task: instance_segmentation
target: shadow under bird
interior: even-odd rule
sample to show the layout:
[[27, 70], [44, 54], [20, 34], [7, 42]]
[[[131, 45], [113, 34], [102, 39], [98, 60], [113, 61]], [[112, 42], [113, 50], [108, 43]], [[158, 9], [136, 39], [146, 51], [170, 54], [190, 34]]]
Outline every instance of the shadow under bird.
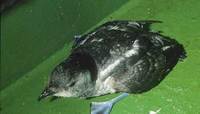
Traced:
[[173, 68], [179, 60], [185, 59], [186, 55], [185, 51], [182, 45], [175, 40], [168, 37], [162, 35], [158, 32], [154, 32], [150, 30], [150, 25], [153, 23], [158, 23], [161, 21], [131, 21], [121, 20], [119, 21], [115, 21], [107, 22], [88, 33], [81, 36], [76, 36], [74, 44], [72, 48], [71, 53], [68, 58], [55, 67], [50, 77], [49, 83], [41, 94], [38, 100], [42, 99], [49, 96], [66, 97], [71, 97], [86, 98], [104, 95], [114, 93], [120, 92], [133, 93], [140, 93], [145, 92], [151, 89], [160, 83]]

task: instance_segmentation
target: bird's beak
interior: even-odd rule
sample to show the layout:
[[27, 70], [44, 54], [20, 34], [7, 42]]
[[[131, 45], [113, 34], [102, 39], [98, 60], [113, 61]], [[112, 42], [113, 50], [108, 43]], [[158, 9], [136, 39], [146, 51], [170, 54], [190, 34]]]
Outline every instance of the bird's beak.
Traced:
[[54, 92], [47, 87], [47, 88], [44, 89], [44, 90], [38, 98], [38, 101], [40, 101], [45, 98], [54, 94], [56, 92]]

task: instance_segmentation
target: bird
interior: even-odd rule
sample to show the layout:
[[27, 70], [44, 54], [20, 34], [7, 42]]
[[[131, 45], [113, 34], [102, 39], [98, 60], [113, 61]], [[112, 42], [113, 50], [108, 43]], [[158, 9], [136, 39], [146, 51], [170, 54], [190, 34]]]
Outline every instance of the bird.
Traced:
[[155, 31], [151, 30], [151, 25], [155, 23], [162, 23], [161, 21], [153, 20], [140, 20], [136, 21], [130, 20], [112, 20], [114, 21], [109, 21], [97, 27], [91, 31], [82, 35], [76, 35], [71, 51], [69, 56], [56, 66], [50, 75], [49, 81], [47, 85], [37, 100], [40, 100], [50, 96], [61, 97], [90, 98], [114, 93], [126, 92], [127, 93], [136, 94], [146, 92], [150, 90], [156, 86], [167, 76], [169, 72], [173, 70], [174, 66], [180, 61], [184, 60], [186, 57], [186, 52], [182, 44], [174, 39], [167, 36], [162, 35], [160, 31]]

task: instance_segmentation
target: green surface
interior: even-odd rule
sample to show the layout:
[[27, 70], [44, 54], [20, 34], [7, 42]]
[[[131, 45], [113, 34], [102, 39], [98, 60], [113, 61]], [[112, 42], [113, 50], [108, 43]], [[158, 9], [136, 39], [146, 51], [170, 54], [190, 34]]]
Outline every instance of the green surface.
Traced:
[[[87, 0], [87, 2], [84, 0], [73, 0], [73, 2], [69, 0], [28, 0], [24, 4], [19, 4], [12, 9], [8, 11], [4, 12], [1, 18], [1, 64], [1, 84], [0, 89], [4, 88], [16, 80], [35, 67], [40, 63], [45, 60], [56, 51], [62, 48], [64, 44], [69, 43], [72, 39], [74, 35], [78, 35], [84, 32], [108, 15], [120, 7], [124, 3], [128, 0], [119, 0], [113, 4], [113, 0], [99, 0], [95, 2], [92, 0]], [[94, 14], [94, 11], [99, 12]], [[101, 7], [98, 6], [101, 5]]]
[[[79, 33], [109, 20], [121, 19], [136, 20], [156, 19], [164, 22], [165, 23], [153, 25], [153, 30], [162, 30], [164, 34], [174, 38], [184, 45], [187, 52], [187, 59], [177, 65], [174, 69], [160, 85], [148, 92], [136, 95], [131, 95], [114, 106], [111, 114], [148, 114], [150, 110], [156, 110], [161, 109], [160, 114], [200, 114], [199, 106], [200, 100], [198, 97], [200, 96], [200, 34], [199, 30], [200, 28], [200, 0], [131, 0], [124, 4], [119, 8], [114, 10], [108, 15], [102, 15], [87, 27], [82, 29], [77, 26], [65, 34], [71, 33], [71, 38], [76, 32]], [[33, 66], [38, 66], [31, 70], [27, 68], [23, 69], [27, 60], [20, 69], [16, 65], [12, 68], [18, 68], [16, 71], [21, 72], [31, 71], [23, 75], [20, 76], [17, 72], [14, 76], [21, 77], [16, 81], [11, 83], [5, 88], [1, 92], [0, 100], [1, 104], [1, 113], [4, 114], [89, 114], [89, 105], [91, 101], [104, 101], [112, 98], [117, 95], [111, 95], [95, 98], [89, 100], [66, 98], [59, 99], [53, 102], [46, 100], [39, 102], [36, 100], [41, 91], [48, 80], [48, 76], [54, 66], [67, 57], [70, 47], [68, 40], [66, 40], [66, 44], [63, 49], [58, 50], [65, 42], [61, 41], [54, 45], [48, 42], [43, 41], [46, 46], [46, 52], [36, 52], [28, 58], [32, 62], [32, 57], [35, 64], [27, 62]], [[42, 35], [51, 37], [52, 42], [57, 42], [53, 37], [68, 37], [68, 35], [64, 35], [65, 29], [65, 25], [59, 24], [61, 25], [53, 24], [52, 26], [63, 26], [56, 31], [62, 31], [63, 33], [48, 31], [40, 33], [38, 31], [38, 36]], [[23, 6], [22, 9], [18, 8], [16, 12], [13, 12], [5, 17], [7, 22], [11, 24], [8, 27], [12, 25], [12, 17], [18, 15], [18, 10], [22, 10], [30, 8], [35, 2], [30, 4], [30, 6]], [[1, 50], [8, 51], [12, 49], [17, 50], [13, 45], [16, 45], [15, 39], [7, 39], [12, 44], [8, 45], [7, 49], [2, 47], [6, 42], [2, 42]], [[46, 17], [50, 16], [49, 18], [39, 18], [40, 22], [50, 26], [51, 24], [51, 15], [46, 13]], [[79, 21], [85, 25], [85, 22], [82, 22], [82, 19], [86, 20], [87, 19], [94, 20], [95, 16], [90, 16], [86, 18], [85, 15], [81, 15]], [[99, 13], [102, 9], [97, 10], [91, 5], [87, 7], [93, 7], [95, 10], [85, 10], [86, 13], [89, 12], [95, 15]], [[26, 60], [26, 54], [30, 52], [25, 49], [20, 57]], [[115, 6], [114, 2], [106, 6], [103, 9], [108, 10]], [[2, 61], [1, 68], [1, 72], [10, 73], [4, 69], [5, 61]], [[37, 56], [41, 57], [45, 56], [43, 63], [41, 58], [39, 62], [35, 62]], [[32, 44], [34, 41], [26, 41], [27, 45], [37, 45], [37, 43]], [[13, 34], [19, 30], [17, 26], [12, 30]], [[32, 37], [32, 34], [26, 33], [28, 37]], [[31, 26], [26, 24], [29, 22], [25, 22], [23, 26]], [[38, 43], [38, 49], [43, 49]], [[12, 76], [5, 78], [12, 80]], [[93, 4], [98, 3], [97, 1], [93, 2], [89, 1]], [[44, 26], [43, 29], [48, 29], [48, 26]], [[20, 45], [25, 43], [23, 39], [20, 44]], [[87, 0], [83, 4], [87, 5]], [[4, 27], [1, 31], [6, 30]], [[5, 56], [3, 52], [1, 56]], [[12, 56], [16, 56], [15, 52]], [[75, 15], [74, 13], [69, 16]], [[56, 48], [58, 51], [55, 53]], [[100, 5], [104, 5], [102, 2]], [[51, 6], [47, 4], [45, 6]], [[43, 46], [43, 43], [39, 44]], [[53, 56], [49, 53], [53, 53]], [[39, 7], [44, 7], [42, 6], [36, 6]], [[65, 20], [62, 21], [64, 24]], [[54, 51], [51, 50], [53, 47]], [[78, 13], [81, 9], [77, 11]]]

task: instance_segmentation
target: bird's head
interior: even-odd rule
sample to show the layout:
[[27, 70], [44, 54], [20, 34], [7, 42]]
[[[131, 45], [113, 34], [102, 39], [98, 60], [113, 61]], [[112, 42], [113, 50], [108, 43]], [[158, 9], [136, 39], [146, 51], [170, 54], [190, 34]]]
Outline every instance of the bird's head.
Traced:
[[68, 66], [67, 67], [64, 63], [59, 65], [53, 70], [53, 71], [50, 77], [49, 83], [48, 84], [45, 88], [41, 94], [38, 99], [40, 102], [40, 100], [49, 96], [68, 97], [86, 97], [91, 96], [94, 86], [91, 78], [91, 74], [89, 70], [80, 68], [78, 64], [72, 64]]

